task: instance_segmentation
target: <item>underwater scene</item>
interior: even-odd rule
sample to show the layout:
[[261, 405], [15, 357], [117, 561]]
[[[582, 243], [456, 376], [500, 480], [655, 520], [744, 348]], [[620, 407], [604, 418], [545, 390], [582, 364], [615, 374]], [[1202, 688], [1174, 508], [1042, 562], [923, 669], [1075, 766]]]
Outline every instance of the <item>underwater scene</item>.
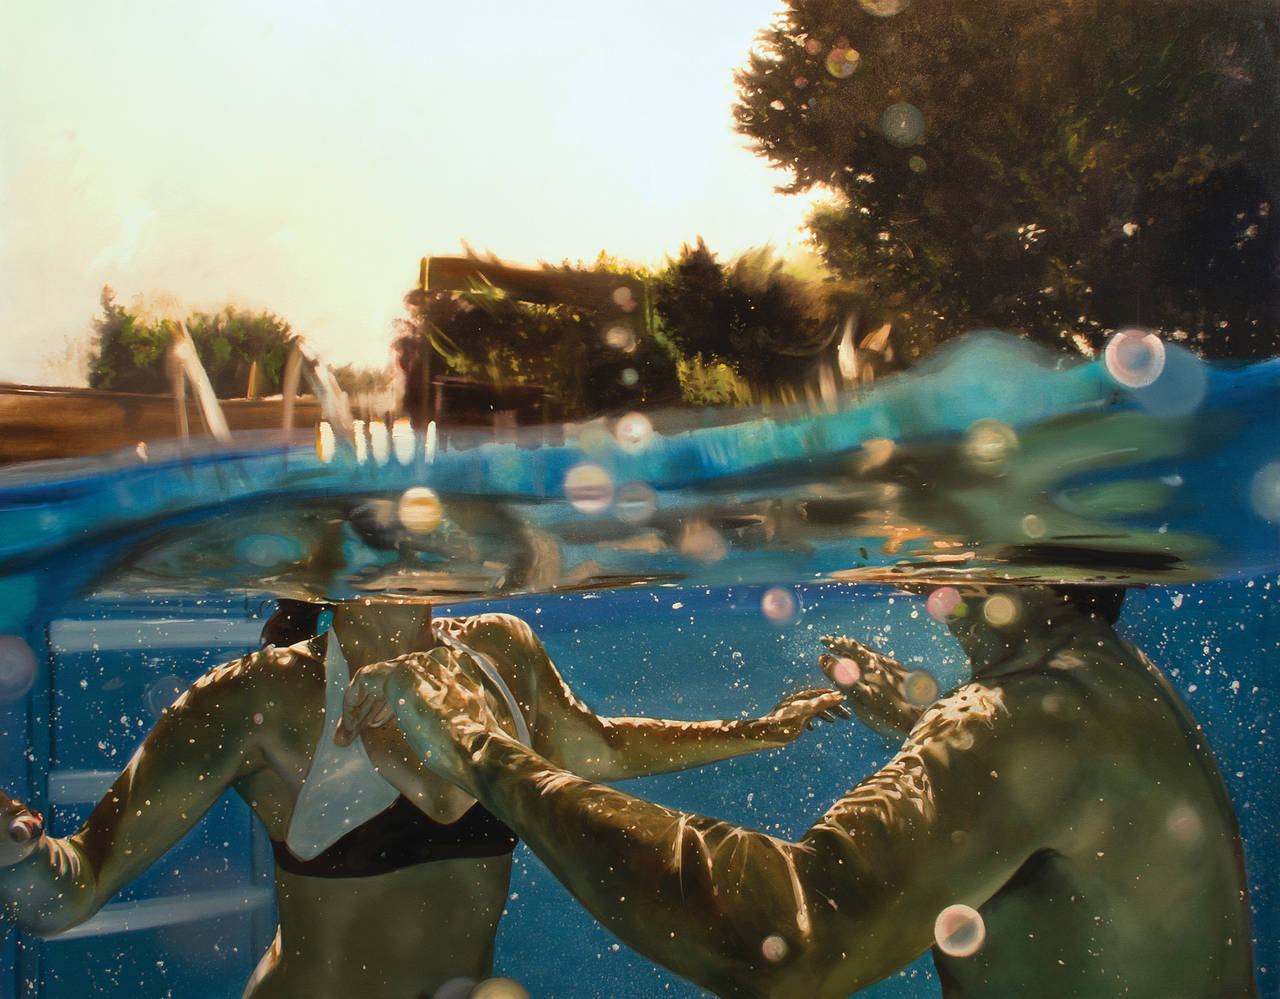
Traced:
[[[489, 3], [307, 11], [289, 3], [199, 16], [183, 8], [23, 14], [32, 54], [62, 45], [65, 81], [15, 49], [4, 76], [40, 81], [39, 95], [0, 99], [31, 152], [12, 157], [14, 246], [0, 372], [0, 999], [118, 996], [268, 999], [773, 999], [1050, 997], [1216, 999], [1280, 996], [1280, 816], [1272, 713], [1280, 704], [1280, 115], [1280, 11], [1266, 2], [863, 0], [617, 5], [558, 0], [537, 13]], [[519, 265], [458, 240], [471, 232], [539, 263]]]

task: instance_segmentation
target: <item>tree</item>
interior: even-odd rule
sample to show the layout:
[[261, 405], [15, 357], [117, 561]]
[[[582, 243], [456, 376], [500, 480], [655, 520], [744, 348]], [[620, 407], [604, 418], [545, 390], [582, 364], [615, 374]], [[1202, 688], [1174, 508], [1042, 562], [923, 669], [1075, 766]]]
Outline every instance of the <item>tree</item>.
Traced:
[[[256, 365], [264, 394], [280, 392], [282, 375], [292, 335], [289, 323], [270, 313], [253, 314], [228, 308], [215, 314], [195, 313], [185, 321], [199, 358], [209, 377], [215, 392], [221, 398], [243, 397], [248, 391], [251, 369]], [[88, 383], [91, 388], [111, 391], [162, 394], [172, 391], [165, 359], [174, 335], [170, 320], [148, 320], [118, 304], [111, 287], [104, 287], [101, 297], [102, 316], [94, 320], [95, 348], [88, 361]]]
[[1280, 314], [1280, 227], [1276, 215], [1280, 24], [1273, 3], [1180, 3], [1163, 0], [930, 0], [792, 1], [738, 75], [737, 127], [762, 155], [791, 176], [784, 190], [827, 189], [834, 199], [811, 216], [811, 231], [826, 260], [840, 275], [867, 280], [875, 320], [909, 327], [921, 352], [937, 338], [977, 326], [1016, 328], [1037, 339], [1097, 350], [1109, 329], [1136, 324], [1191, 338], [1193, 345], [1212, 356], [1255, 356], [1273, 351]]

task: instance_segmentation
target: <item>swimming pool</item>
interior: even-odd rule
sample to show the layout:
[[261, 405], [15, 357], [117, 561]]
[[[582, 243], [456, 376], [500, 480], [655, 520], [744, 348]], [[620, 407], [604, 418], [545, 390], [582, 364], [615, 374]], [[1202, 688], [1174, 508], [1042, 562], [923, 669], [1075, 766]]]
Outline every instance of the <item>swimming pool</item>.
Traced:
[[[687, 717], [733, 717], [766, 711], [783, 693], [824, 682], [816, 666], [817, 636], [840, 630], [910, 664], [929, 665], [945, 687], [965, 676], [959, 647], [925, 611], [924, 597], [868, 586], [824, 584], [790, 586], [800, 612], [780, 622], [762, 612], [763, 587], [682, 587], [522, 598], [501, 604], [530, 622], [575, 690], [599, 713]], [[175, 692], [208, 667], [254, 648], [267, 604], [223, 596], [70, 603], [47, 629], [47, 663], [26, 699], [0, 706], [0, 758], [11, 790], [45, 786], [54, 833], [72, 832]], [[87, 995], [236, 997], [275, 929], [270, 845], [241, 802], [228, 794], [182, 843], [89, 922], [56, 940], [12, 935], [4, 944], [0, 996], [49, 999]], [[1233, 799], [1246, 849], [1258, 980], [1262, 996], [1278, 994], [1280, 949], [1278, 798], [1274, 784], [1272, 714], [1280, 698], [1274, 666], [1280, 639], [1275, 576], [1130, 591], [1118, 629], [1160, 665], [1203, 726]], [[852, 721], [818, 728], [790, 748], [739, 758], [682, 774], [626, 782], [631, 789], [663, 804], [712, 815], [788, 838], [798, 837], [832, 801], [891, 755], [889, 743]], [[499, 939], [494, 972], [521, 980], [533, 996], [591, 999], [705, 995], [622, 945], [578, 906], [524, 845], [520, 846]], [[864, 993], [882, 998], [939, 995], [928, 956]], [[471, 604], [440, 609], [441, 615], [478, 609]]]

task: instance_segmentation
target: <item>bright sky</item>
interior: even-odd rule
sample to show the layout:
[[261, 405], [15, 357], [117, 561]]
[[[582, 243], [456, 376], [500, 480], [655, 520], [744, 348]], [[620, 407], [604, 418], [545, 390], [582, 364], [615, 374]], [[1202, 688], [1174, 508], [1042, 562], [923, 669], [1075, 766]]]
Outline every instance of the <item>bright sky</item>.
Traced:
[[723, 259], [754, 244], [797, 245], [807, 202], [772, 193], [786, 178], [752, 155], [732, 129], [733, 73], [780, 0], [555, 0], [529, 5], [503, 0], [404, 3], [124, 0], [110, 3], [21, 3], [8, 12], [0, 58], [0, 380], [82, 385], [83, 359], [102, 286], [109, 283], [124, 304], [139, 296], [157, 312], [180, 315], [229, 305], [281, 314], [334, 364], [384, 365], [403, 294], [415, 283], [420, 256], [460, 252], [462, 241], [516, 263], [592, 259], [601, 251], [653, 265], [701, 234]]

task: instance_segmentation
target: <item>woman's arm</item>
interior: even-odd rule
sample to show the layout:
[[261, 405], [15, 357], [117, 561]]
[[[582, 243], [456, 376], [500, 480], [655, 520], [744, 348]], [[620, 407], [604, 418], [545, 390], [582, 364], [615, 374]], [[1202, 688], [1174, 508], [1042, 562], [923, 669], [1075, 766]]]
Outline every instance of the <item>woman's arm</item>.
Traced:
[[[163, 714], [130, 761], [80, 829], [66, 839], [47, 836], [36, 816], [5, 796], [0, 805], [0, 885], [0, 913], [26, 931], [50, 935], [89, 919], [119, 889], [142, 872], [187, 833], [233, 782], [258, 768], [261, 756], [253, 742], [251, 676], [260, 656], [253, 656], [212, 670], [197, 681]], [[37, 835], [22, 840], [24, 826]]]
[[[344, 723], [355, 732], [380, 703], [392, 704], [410, 744], [442, 775], [455, 782], [515, 830], [592, 914], [637, 951], [724, 997], [787, 999], [846, 996], [899, 968], [930, 948], [939, 912], [956, 902], [979, 907], [1051, 836], [1047, 824], [1072, 806], [1052, 775], [1018, 762], [1019, 729], [1006, 711], [1000, 691], [971, 687], [953, 705], [944, 701], [930, 709], [896, 757], [838, 801], [798, 844], [727, 823], [657, 805], [568, 773], [498, 731], [478, 685], [447, 653], [437, 652], [394, 669], [358, 673]], [[984, 814], [1000, 818], [982, 825], [982, 835], [959, 835]], [[1043, 808], [1046, 799], [1061, 799], [1059, 808]]]
[[459, 636], [467, 645], [490, 656], [507, 681], [525, 713], [535, 751], [580, 776], [605, 781], [670, 772], [789, 744], [817, 721], [849, 716], [840, 693], [829, 689], [808, 690], [787, 696], [761, 718], [722, 720], [674, 720], [639, 717], [601, 717], [575, 696], [526, 622], [508, 614], [485, 614], [467, 620]]

